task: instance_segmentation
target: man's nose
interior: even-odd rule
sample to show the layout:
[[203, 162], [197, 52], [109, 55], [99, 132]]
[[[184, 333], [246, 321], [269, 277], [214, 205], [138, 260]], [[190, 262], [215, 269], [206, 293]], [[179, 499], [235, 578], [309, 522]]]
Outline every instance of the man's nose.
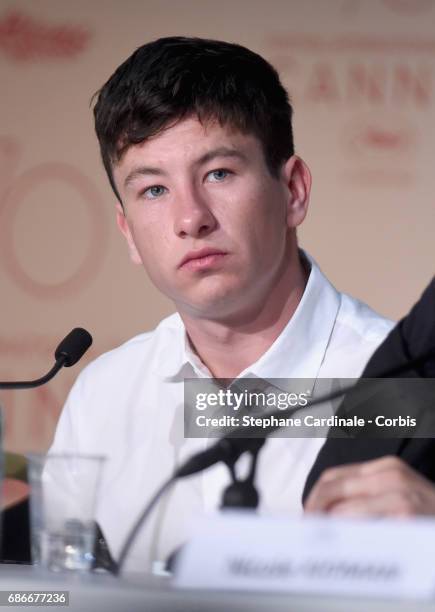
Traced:
[[190, 190], [188, 193], [178, 199], [175, 209], [174, 229], [176, 234], [181, 238], [192, 237], [196, 238], [205, 236], [216, 228], [217, 222], [208, 203], [205, 198], [198, 193]]

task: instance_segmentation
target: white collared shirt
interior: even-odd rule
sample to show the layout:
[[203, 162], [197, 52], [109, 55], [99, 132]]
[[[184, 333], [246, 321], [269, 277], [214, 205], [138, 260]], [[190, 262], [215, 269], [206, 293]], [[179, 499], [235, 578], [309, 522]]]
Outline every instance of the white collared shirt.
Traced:
[[[97, 519], [116, 559], [129, 529], [155, 491], [182, 460], [206, 446], [207, 439], [184, 439], [183, 398], [183, 378], [210, 377], [210, 372], [189, 347], [183, 323], [177, 313], [162, 321], [154, 331], [137, 336], [116, 349], [101, 356], [82, 371], [71, 391], [59, 421], [51, 452], [70, 452], [105, 455], [107, 459], [97, 510]], [[265, 379], [358, 377], [372, 354], [392, 327], [392, 323], [379, 316], [364, 304], [334, 289], [311, 258], [311, 271], [303, 296], [291, 320], [270, 348], [237, 378], [258, 377]], [[219, 507], [223, 488], [231, 481], [226, 466], [216, 465], [201, 474], [179, 481], [160, 503], [134, 545], [127, 567], [144, 571], [156, 559], [164, 560], [172, 551], [186, 540], [190, 526], [199, 513]], [[323, 443], [324, 438], [271, 438], [260, 453], [256, 483], [260, 493], [260, 509], [265, 512], [298, 513], [302, 512], [301, 497], [306, 477]]]

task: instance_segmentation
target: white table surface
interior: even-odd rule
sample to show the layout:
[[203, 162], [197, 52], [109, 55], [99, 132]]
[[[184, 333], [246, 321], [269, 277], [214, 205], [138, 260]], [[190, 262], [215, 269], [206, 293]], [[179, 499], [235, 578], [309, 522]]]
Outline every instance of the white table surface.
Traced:
[[333, 612], [405, 612], [428, 611], [435, 612], [435, 602], [397, 601], [382, 601], [370, 599], [356, 599], [299, 595], [237, 592], [184, 591], [172, 588], [170, 579], [134, 574], [119, 579], [106, 574], [93, 574], [84, 576], [49, 573], [43, 573], [30, 566], [0, 565], [0, 591], [17, 590], [66, 590], [70, 592], [70, 606], [11, 606], [11, 610], [47, 610], [69, 612], [145, 612], [228, 612], [316, 612], [320, 611]]

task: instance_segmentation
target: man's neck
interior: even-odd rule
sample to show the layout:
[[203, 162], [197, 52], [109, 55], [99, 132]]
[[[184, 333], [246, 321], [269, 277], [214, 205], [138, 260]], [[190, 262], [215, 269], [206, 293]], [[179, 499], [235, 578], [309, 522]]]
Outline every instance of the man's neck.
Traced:
[[244, 370], [259, 359], [273, 344], [291, 319], [302, 297], [309, 274], [308, 268], [298, 259], [280, 280], [261, 306], [241, 313], [231, 321], [224, 322], [193, 318], [181, 313], [191, 345], [214, 377], [234, 379]]

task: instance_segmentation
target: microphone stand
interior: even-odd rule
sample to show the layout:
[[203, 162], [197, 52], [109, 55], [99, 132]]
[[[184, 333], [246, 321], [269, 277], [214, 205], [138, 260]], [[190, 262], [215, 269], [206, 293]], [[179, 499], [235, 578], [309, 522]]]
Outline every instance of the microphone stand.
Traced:
[[[37, 379], [29, 381], [0, 381], [0, 390], [32, 389], [48, 383], [63, 367], [69, 367], [77, 363], [92, 344], [91, 334], [82, 328], [75, 328], [60, 342], [55, 351], [55, 363], [47, 374]], [[26, 499], [4, 513], [2, 518], [4, 523], [8, 527], [3, 533], [3, 552], [7, 547], [6, 542], [18, 523], [21, 525], [28, 520], [29, 507]], [[94, 553], [95, 563], [111, 571], [113, 563], [102, 533], [97, 524], [97, 535]], [[22, 544], [26, 550], [22, 550], [19, 554], [20, 558], [18, 562], [28, 563], [30, 552], [30, 543], [27, 539], [27, 543]], [[16, 549], [14, 544], [14, 555]]]
[[67, 359], [65, 355], [62, 355], [55, 363], [49, 372], [43, 376], [38, 379], [31, 381], [0, 382], [0, 389], [28, 389], [37, 387], [43, 385], [52, 379], [57, 373], [65, 364]]
[[265, 438], [256, 438], [252, 440], [254, 443], [251, 448], [247, 450], [250, 456], [250, 468], [247, 476], [244, 480], [238, 478], [235, 471], [235, 465], [238, 459], [232, 459], [225, 462], [228, 468], [233, 482], [224, 489], [220, 509], [222, 510], [232, 508], [245, 508], [256, 509], [259, 503], [259, 494], [254, 483], [259, 452], [265, 443]]

